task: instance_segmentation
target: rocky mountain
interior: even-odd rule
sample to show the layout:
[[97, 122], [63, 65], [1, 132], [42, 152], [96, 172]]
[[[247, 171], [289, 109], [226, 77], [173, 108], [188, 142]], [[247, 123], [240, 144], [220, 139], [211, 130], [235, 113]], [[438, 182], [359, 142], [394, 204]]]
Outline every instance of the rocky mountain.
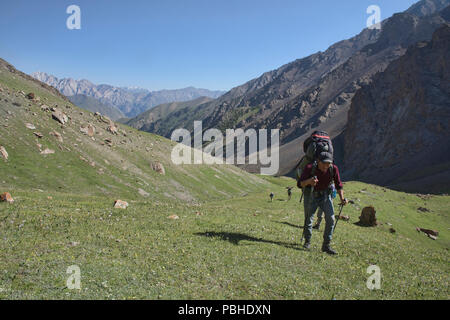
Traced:
[[36, 79], [56, 88], [65, 96], [84, 95], [95, 98], [105, 105], [112, 106], [118, 109], [129, 118], [133, 117], [152, 108], [157, 105], [165, 103], [192, 100], [204, 96], [216, 98], [225, 93], [221, 91], [213, 91], [191, 87], [174, 90], [169, 90], [151, 91], [139, 88], [131, 88], [119, 87], [103, 84], [97, 85], [87, 80], [76, 80], [69, 78], [59, 79], [52, 75], [47, 74], [43, 72], [36, 72], [31, 75]]
[[420, 42], [410, 48], [405, 55], [390, 64], [385, 71], [374, 76], [372, 82], [357, 91], [351, 105], [346, 129], [344, 135], [344, 160], [346, 177], [389, 186], [409, 191], [430, 193], [441, 191], [450, 192], [449, 182], [450, 176], [450, 142], [448, 133], [450, 121], [450, 23], [437, 30], [430, 42]]
[[192, 129], [194, 120], [203, 119], [203, 128], [244, 128], [278, 128], [281, 132], [281, 143], [286, 146], [282, 148], [280, 174], [286, 174], [293, 168], [301, 155], [301, 142], [313, 129], [322, 128], [332, 132], [334, 138], [344, 130], [347, 119], [347, 114], [353, 95], [361, 86], [370, 82], [373, 75], [384, 70], [390, 62], [404, 54], [407, 47], [416, 42], [430, 39], [434, 30], [447, 20], [438, 11], [450, 4], [450, 0], [425, 0], [419, 2], [403, 13], [397, 14], [382, 22], [382, 31], [365, 29], [355, 37], [336, 43], [324, 52], [319, 52], [305, 58], [297, 60], [265, 74], [231, 90], [219, 98], [195, 108], [189, 109], [182, 114], [173, 113], [166, 118], [164, 127], [172, 129], [164, 132], [154, 131], [165, 135], [176, 128]]
[[121, 118], [124, 118], [125, 116], [120, 110], [114, 107], [105, 105], [98, 100], [94, 98], [85, 95], [81, 95], [77, 94], [78, 95], [68, 96], [69, 100], [74, 104], [86, 110], [88, 110], [94, 113], [98, 112], [109, 117], [110, 118], [115, 121]]
[[174, 102], [157, 106], [143, 113], [132, 119], [125, 121], [124, 123], [139, 130], [150, 132], [157, 132], [162, 135], [170, 137], [171, 133], [170, 128], [163, 127], [169, 123], [165, 121], [169, 115], [173, 116], [176, 112], [178, 117], [181, 117], [187, 110], [191, 110], [205, 103], [212, 101], [214, 99], [207, 97], [201, 97], [190, 101], [182, 102]]

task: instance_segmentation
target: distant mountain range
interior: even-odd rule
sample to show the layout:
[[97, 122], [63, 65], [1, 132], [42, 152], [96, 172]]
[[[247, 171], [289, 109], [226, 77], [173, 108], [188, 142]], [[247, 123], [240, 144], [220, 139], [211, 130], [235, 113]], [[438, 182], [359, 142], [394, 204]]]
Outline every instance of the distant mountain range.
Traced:
[[127, 117], [133, 117], [152, 108], [157, 105], [165, 103], [187, 101], [199, 98], [204, 96], [214, 98], [221, 96], [225, 92], [221, 91], [214, 91], [190, 87], [182, 89], [172, 90], [151, 91], [140, 88], [133, 88], [119, 87], [103, 84], [97, 85], [87, 80], [76, 80], [69, 78], [59, 79], [44, 72], [36, 72], [30, 75], [38, 80], [56, 88], [65, 96], [83, 95], [97, 99], [104, 105], [114, 107], [119, 110]]

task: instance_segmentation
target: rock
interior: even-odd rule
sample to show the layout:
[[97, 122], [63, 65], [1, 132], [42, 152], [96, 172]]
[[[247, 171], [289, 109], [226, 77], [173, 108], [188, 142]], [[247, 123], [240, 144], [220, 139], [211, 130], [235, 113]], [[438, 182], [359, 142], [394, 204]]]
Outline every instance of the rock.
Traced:
[[[339, 219], [345, 221], [349, 221], [350, 219], [350, 217], [349, 216], [341, 215]], [[336, 218], [338, 217], [337, 215]]]
[[420, 207], [416, 210], [423, 212], [430, 212], [430, 210], [426, 208]]
[[363, 226], [367, 226], [371, 227], [373, 226], [377, 226], [376, 213], [376, 211], [374, 207], [372, 206], [367, 207], [363, 208], [361, 215], [359, 218], [360, 219], [359, 224]]
[[417, 227], [416, 230], [416, 231], [425, 233], [430, 236], [430, 235], [434, 237], [437, 237], [439, 234], [439, 232], [435, 230], [424, 229], [422, 228]]
[[39, 138], [42, 138], [43, 136], [44, 135], [38, 132], [34, 132], [34, 135]]
[[112, 141], [113, 140], [111, 140], [107, 138], [107, 139], [104, 140], [107, 146], [112, 147], [113, 146]]
[[33, 124], [29, 123], [26, 123], [25, 125], [28, 129], [35, 130], [36, 128]]
[[389, 228], [390, 233], [394, 233], [397, 231], [395, 229], [391, 227], [390, 230]]
[[47, 148], [45, 150], [41, 151], [41, 153], [42, 155], [53, 154], [55, 153], [55, 151]]
[[152, 163], [151, 165], [153, 170], [163, 175], [165, 175], [165, 171], [164, 166], [159, 162], [155, 162], [157, 163]]
[[29, 92], [31, 93], [28, 93], [26, 97], [30, 100], [36, 99], [35, 98], [35, 94], [33, 92]]
[[52, 137], [53, 135], [57, 140], [58, 141], [62, 143], [63, 142], [63, 138], [62, 138], [61, 134], [55, 131], [53, 131], [49, 133]]
[[8, 154], [6, 150], [3, 146], [0, 146], [0, 154], [6, 162], [8, 159]]
[[48, 106], [44, 104], [42, 105], [41, 106], [41, 111], [45, 111], [46, 112], [50, 111], [50, 110], [49, 106]]
[[179, 216], [175, 215], [172, 215], [167, 218], [175, 220], [179, 219]]
[[100, 117], [102, 115], [98, 112], [96, 112], [95, 111], [94, 116]]
[[114, 123], [109, 123], [111, 124], [107, 127], [107, 131], [111, 133], [116, 135], [118, 134], [118, 130], [116, 126], [115, 127]]
[[86, 125], [88, 126], [84, 126], [80, 127], [80, 132], [85, 133], [83, 134], [90, 136], [88, 137], [93, 137], [95, 135], [95, 131], [96, 131], [94, 126], [90, 124]]
[[10, 193], [6, 192], [4, 192], [4, 193], [0, 195], [0, 202], [4, 202], [13, 203], [14, 201], [14, 200], [11, 195]]
[[127, 202], [120, 200], [116, 200], [114, 204], [114, 208], [127, 209], [127, 208], [129, 204]]
[[52, 118], [57, 121], [64, 125], [65, 124], [67, 123], [69, 119], [68, 118], [66, 114], [58, 109], [54, 109], [56, 110], [52, 113]]

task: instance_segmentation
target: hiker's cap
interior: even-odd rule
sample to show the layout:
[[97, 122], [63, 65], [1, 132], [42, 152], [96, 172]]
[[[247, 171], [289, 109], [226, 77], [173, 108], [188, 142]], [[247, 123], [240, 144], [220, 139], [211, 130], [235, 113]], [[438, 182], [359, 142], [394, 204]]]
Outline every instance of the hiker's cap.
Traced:
[[333, 163], [333, 156], [328, 152], [323, 152], [321, 153], [320, 153], [318, 158], [319, 160], [320, 161], [326, 163]]

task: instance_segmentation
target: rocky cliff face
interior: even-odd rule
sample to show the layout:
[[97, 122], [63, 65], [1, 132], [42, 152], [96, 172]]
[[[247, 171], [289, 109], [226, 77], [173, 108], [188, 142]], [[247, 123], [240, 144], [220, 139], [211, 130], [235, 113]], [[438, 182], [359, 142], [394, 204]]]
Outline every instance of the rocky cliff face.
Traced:
[[391, 63], [384, 72], [376, 75], [371, 83], [357, 91], [350, 107], [347, 128], [344, 135], [344, 165], [347, 178], [353, 178], [413, 191], [430, 192], [448, 191], [450, 172], [450, 142], [448, 133], [450, 121], [450, 26], [446, 24], [435, 32], [430, 42], [420, 42], [410, 48], [403, 57]]

